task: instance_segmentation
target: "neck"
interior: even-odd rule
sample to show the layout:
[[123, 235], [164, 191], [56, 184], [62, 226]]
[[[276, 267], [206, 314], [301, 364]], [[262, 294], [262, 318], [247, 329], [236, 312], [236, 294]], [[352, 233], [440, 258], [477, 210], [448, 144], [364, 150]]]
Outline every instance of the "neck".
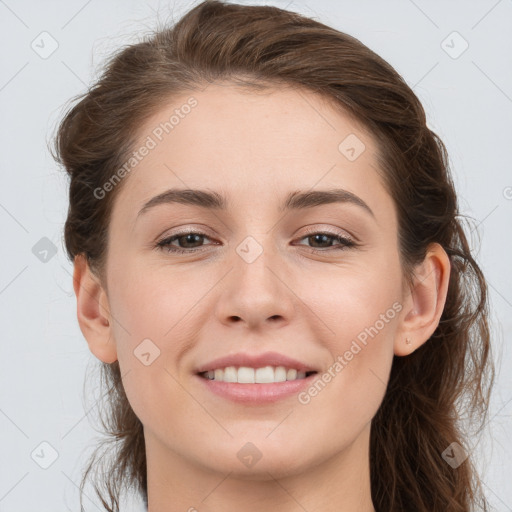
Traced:
[[370, 424], [350, 446], [315, 465], [299, 472], [293, 468], [298, 466], [292, 461], [286, 468], [267, 466], [249, 476], [237, 473], [235, 469], [221, 473], [189, 460], [161, 445], [151, 435], [146, 434], [146, 445], [148, 488], [148, 512], [211, 512], [230, 511], [259, 512], [263, 510], [277, 510], [281, 512], [295, 512], [299, 510], [321, 510], [325, 512], [374, 512], [371, 496], [369, 458], [369, 440]]

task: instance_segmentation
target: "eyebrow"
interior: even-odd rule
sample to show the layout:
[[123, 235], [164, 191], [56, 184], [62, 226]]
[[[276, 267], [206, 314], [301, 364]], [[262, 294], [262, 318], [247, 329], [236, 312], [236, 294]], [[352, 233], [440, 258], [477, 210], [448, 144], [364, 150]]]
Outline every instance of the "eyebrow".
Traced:
[[[370, 207], [359, 197], [350, 191], [342, 189], [328, 189], [330, 190], [294, 191], [289, 194], [280, 208], [280, 211], [302, 210], [318, 206], [336, 203], [346, 203], [356, 205], [360, 207], [375, 218], [374, 214]], [[214, 191], [194, 189], [170, 189], [152, 198], [143, 205], [137, 216], [139, 216], [157, 205], [177, 203], [181, 204], [197, 206], [203, 208], [214, 210], [226, 210], [228, 206], [228, 201], [225, 196]]]

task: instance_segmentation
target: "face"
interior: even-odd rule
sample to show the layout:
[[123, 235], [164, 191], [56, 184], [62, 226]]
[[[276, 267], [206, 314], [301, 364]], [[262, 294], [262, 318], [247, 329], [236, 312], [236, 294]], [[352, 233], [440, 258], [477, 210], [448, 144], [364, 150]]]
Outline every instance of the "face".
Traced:
[[[376, 145], [372, 137], [348, 117], [336, 111], [315, 93], [286, 89], [270, 90], [264, 93], [243, 91], [228, 84], [212, 84], [201, 92], [186, 94], [164, 107], [141, 127], [137, 146], [149, 148], [128, 174], [114, 204], [110, 225], [106, 277], [112, 334], [128, 399], [144, 426], [148, 460], [178, 460], [203, 469], [257, 479], [268, 471], [276, 476], [298, 473], [332, 458], [363, 438], [367, 444], [370, 422], [383, 399], [393, 356], [393, 344], [399, 328], [403, 280], [399, 260], [396, 210], [376, 170]], [[177, 194], [185, 189], [194, 189], [224, 197], [224, 207]], [[333, 190], [340, 192], [336, 197], [316, 194]], [[172, 129], [162, 129], [174, 113]], [[198, 372], [211, 370], [210, 379]], [[279, 381], [250, 383], [252, 379]]]

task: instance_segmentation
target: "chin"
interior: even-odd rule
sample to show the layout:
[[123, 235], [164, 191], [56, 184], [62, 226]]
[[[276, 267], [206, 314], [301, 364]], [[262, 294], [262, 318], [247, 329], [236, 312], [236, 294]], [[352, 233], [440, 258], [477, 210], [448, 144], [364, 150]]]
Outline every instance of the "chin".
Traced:
[[[243, 480], [257, 480], [266, 481], [275, 478], [283, 478], [299, 474], [306, 470], [309, 465], [316, 465], [318, 461], [311, 460], [304, 452], [304, 442], [297, 446], [292, 446], [281, 441], [277, 444], [266, 439], [265, 434], [260, 437], [254, 436], [247, 436], [241, 441], [238, 437], [230, 440], [225, 446], [212, 448], [211, 453], [205, 459], [203, 451], [200, 458], [204, 466], [213, 471], [231, 475], [231, 477]], [[246, 441], [249, 437], [252, 441]]]

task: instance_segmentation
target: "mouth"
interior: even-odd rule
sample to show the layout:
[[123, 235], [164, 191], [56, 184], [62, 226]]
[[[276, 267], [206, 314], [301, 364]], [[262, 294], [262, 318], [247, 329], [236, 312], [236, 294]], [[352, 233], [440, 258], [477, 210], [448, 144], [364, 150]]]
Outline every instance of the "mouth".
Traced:
[[317, 373], [316, 371], [303, 371], [296, 368], [290, 368], [283, 366], [267, 366], [256, 368], [244, 366], [238, 367], [234, 366], [223, 367], [198, 373], [199, 377], [212, 381], [243, 384], [273, 384], [291, 381], [303, 380]]
[[195, 369], [195, 376], [201, 384], [203, 389], [210, 397], [214, 394], [227, 400], [248, 405], [255, 405], [278, 401], [287, 398], [291, 398], [312, 383], [318, 373], [318, 368], [313, 367], [304, 362], [276, 352], [267, 352], [259, 354], [240, 353], [227, 355], [204, 364]]
[[259, 367], [259, 368], [231, 366], [197, 373], [196, 376], [204, 387], [205, 391], [229, 401], [246, 406], [262, 406], [266, 404], [275, 404], [284, 399], [292, 399], [308, 386], [312, 384], [318, 373], [317, 371], [308, 371], [280, 366], [275, 367], [271, 366]]

